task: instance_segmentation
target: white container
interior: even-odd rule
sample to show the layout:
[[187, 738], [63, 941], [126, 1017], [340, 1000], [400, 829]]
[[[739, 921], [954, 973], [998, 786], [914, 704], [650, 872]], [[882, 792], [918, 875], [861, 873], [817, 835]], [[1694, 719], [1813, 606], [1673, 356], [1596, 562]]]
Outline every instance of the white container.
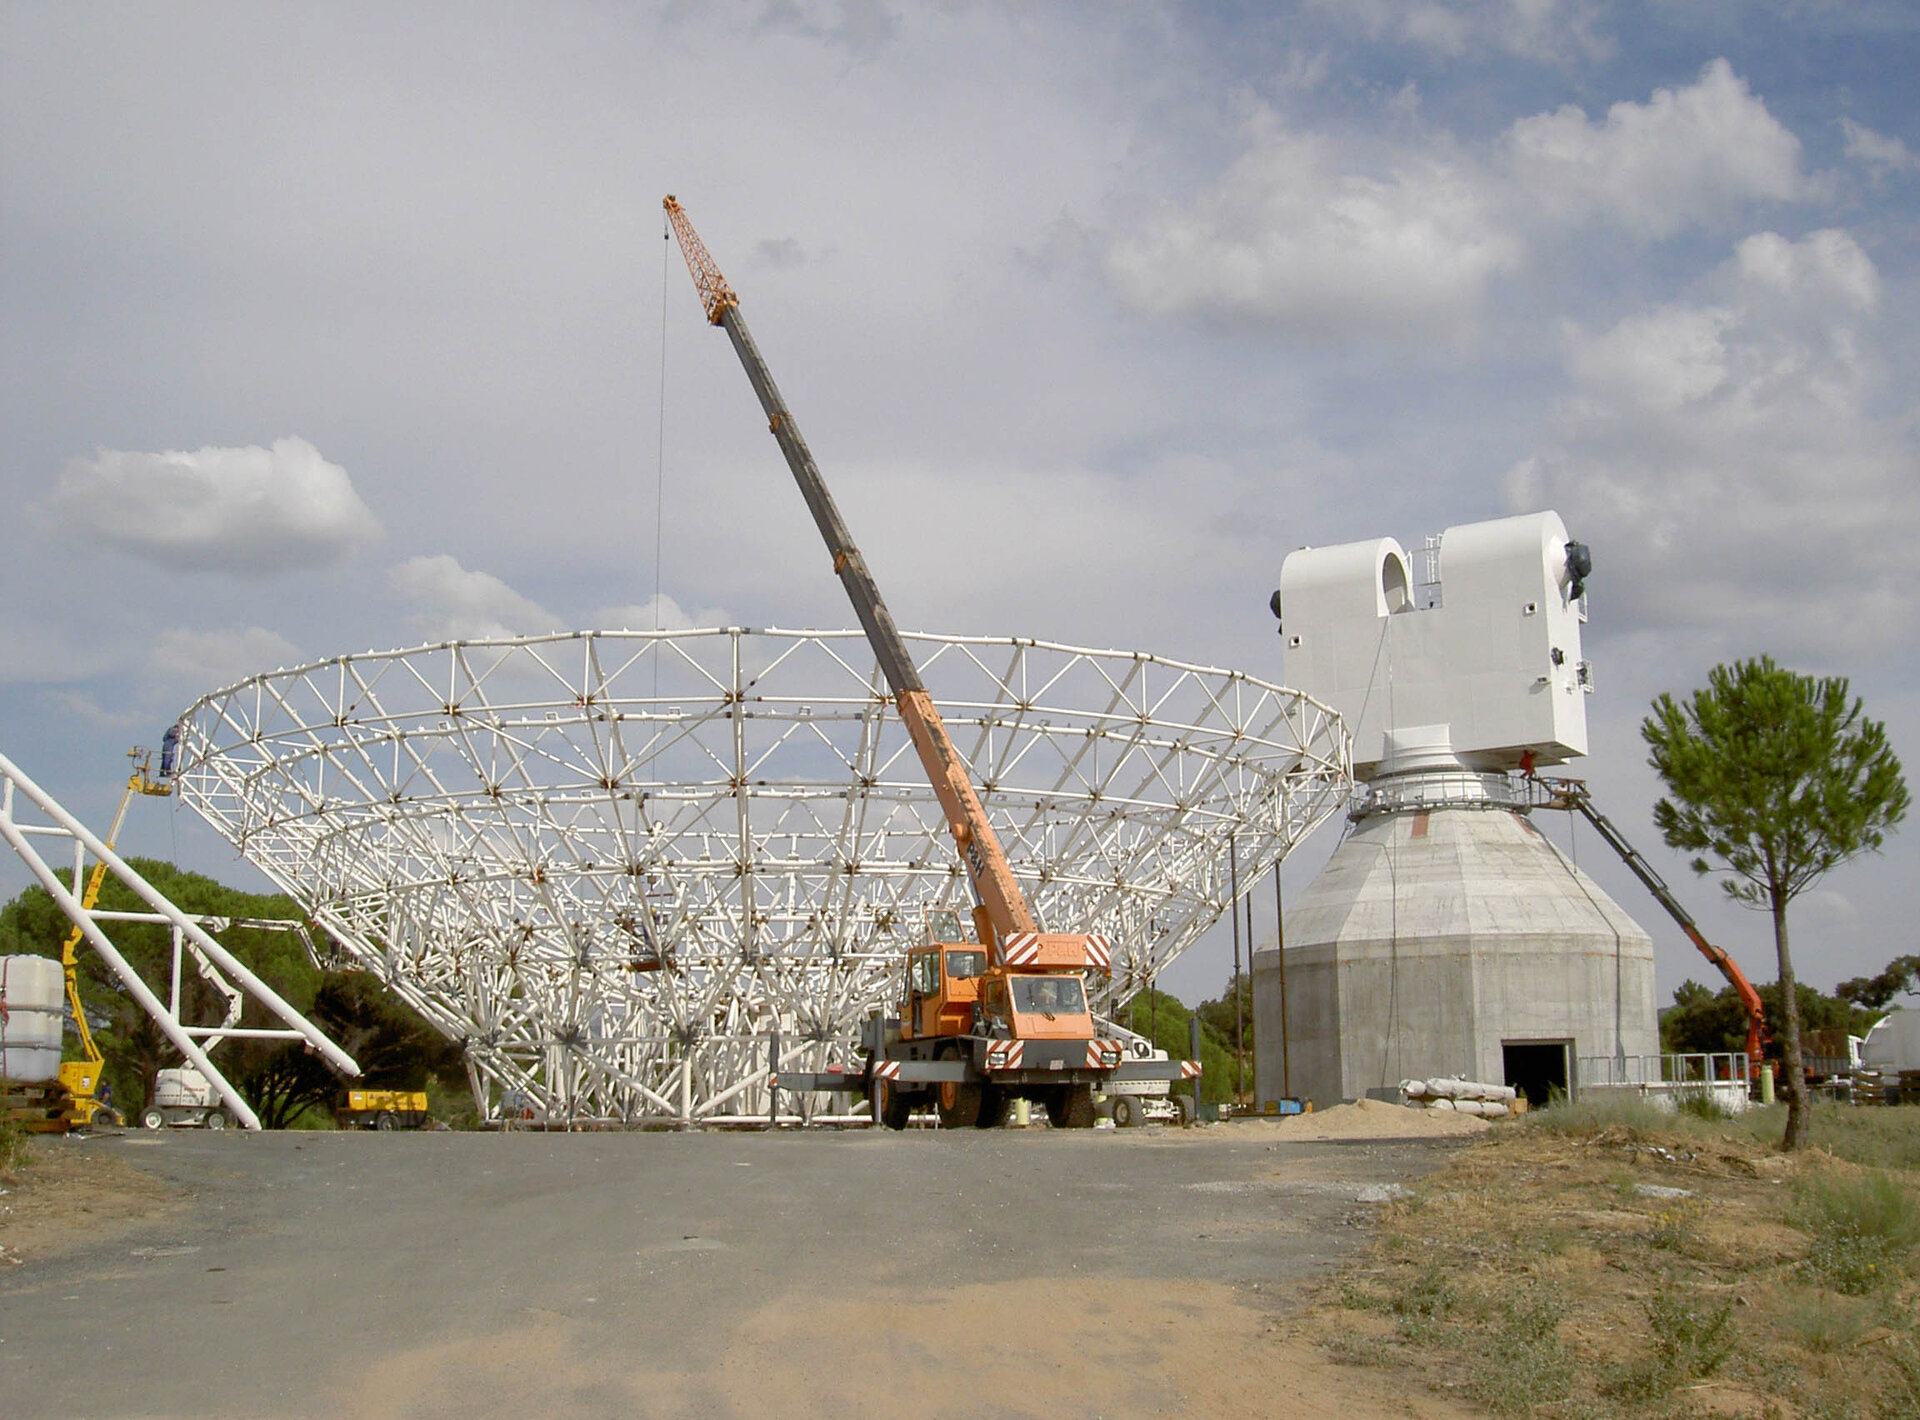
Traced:
[[214, 1104], [214, 1091], [209, 1081], [195, 1068], [188, 1066], [159, 1070], [156, 1075], [152, 1106], [164, 1108], [205, 1108]]
[[1920, 1010], [1894, 1010], [1871, 1028], [1860, 1045], [1860, 1056], [1862, 1068], [1888, 1073], [1920, 1069]]
[[66, 1013], [64, 971], [58, 960], [36, 955], [0, 956], [0, 1077], [26, 1083], [41, 1083], [57, 1079], [61, 1055], [62, 1035]]

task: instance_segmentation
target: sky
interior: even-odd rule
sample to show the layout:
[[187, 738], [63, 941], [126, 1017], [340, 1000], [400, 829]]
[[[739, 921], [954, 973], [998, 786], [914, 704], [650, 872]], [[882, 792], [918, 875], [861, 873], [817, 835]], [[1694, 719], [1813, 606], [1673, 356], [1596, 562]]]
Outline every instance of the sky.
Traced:
[[[1148, 651], [1286, 680], [1267, 600], [1288, 551], [1553, 508], [1592, 550], [1590, 756], [1571, 768], [1755, 980], [1774, 978], [1770, 927], [1658, 843], [1640, 722], [1656, 694], [1702, 686], [1713, 664], [1764, 653], [1799, 671], [1847, 676], [1910, 769], [1920, 767], [1920, 593], [1905, 564], [1920, 541], [1920, 11], [1894, 0], [1602, 4], [1568, 0], [1304, 0], [1300, 3], [1048, 5], [785, 0], [730, 4], [10, 4], [0, 24], [0, 750], [93, 826], [110, 819], [127, 762], [202, 693], [261, 671], [348, 651], [568, 627], [716, 624], [842, 627], [852, 620], [726, 339], [705, 325], [659, 205], [676, 193], [715, 254], [901, 626]], [[1791, 915], [1800, 977], [1825, 989], [1915, 950], [1920, 822], [1802, 896]], [[1713, 975], [1585, 825], [1544, 825], [1656, 938], [1661, 990]], [[185, 808], [143, 799], [121, 843], [250, 887], [264, 883]], [[1220, 927], [1162, 978], [1190, 1000], [1224, 988], [1231, 948]], [[1301, 892], [1337, 841], [1331, 825], [1288, 860], [1286, 891]], [[1272, 936], [1271, 893], [1256, 897], [1256, 935]], [[0, 894], [28, 881], [9, 857]]]

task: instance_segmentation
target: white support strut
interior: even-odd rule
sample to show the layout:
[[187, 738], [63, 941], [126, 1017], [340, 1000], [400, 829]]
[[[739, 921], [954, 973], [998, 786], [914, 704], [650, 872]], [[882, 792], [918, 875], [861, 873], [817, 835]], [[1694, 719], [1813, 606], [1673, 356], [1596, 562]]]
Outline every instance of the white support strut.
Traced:
[[[333, 1068], [352, 1078], [361, 1073], [356, 1061], [208, 934], [196, 919], [173, 904], [5, 756], [0, 753], [0, 776], [5, 792], [0, 798], [0, 833], [58, 905], [186, 1060], [208, 1080], [236, 1121], [249, 1130], [262, 1128], [256, 1113], [211, 1062], [195, 1036], [268, 1036], [268, 1032], [225, 1028], [187, 1028], [117, 950], [88, 910], [29, 842], [29, 834], [71, 838], [104, 865], [200, 953], [230, 974], [288, 1027], [271, 1033], [273, 1038], [298, 1038], [321, 1055]], [[15, 793], [23, 795], [51, 820], [52, 826], [24, 826], [15, 821]]]

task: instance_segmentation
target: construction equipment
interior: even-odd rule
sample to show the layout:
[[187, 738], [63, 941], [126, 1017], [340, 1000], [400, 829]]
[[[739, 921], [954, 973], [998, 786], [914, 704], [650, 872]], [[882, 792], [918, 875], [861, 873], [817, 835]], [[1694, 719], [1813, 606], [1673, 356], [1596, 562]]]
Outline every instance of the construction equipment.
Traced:
[[1767, 1039], [1763, 1002], [1746, 976], [1725, 950], [1707, 940], [1695, 922], [1654, 868], [1597, 808], [1584, 780], [1528, 774], [1527, 781], [1543, 790], [1545, 796], [1535, 800], [1535, 806], [1578, 813], [1588, 821], [1678, 925], [1691, 942], [1717, 968], [1733, 988], [1747, 1014], [1746, 1050], [1750, 1078], [1757, 1079]]
[[[948, 823], [974, 900], [971, 937], [961, 932], [958, 912], [928, 913], [926, 941], [908, 953], [899, 1018], [869, 1022], [864, 1086], [882, 1123], [903, 1129], [916, 1105], [931, 1101], [948, 1125], [998, 1125], [1015, 1097], [1041, 1101], [1054, 1125], [1089, 1128], [1094, 1122], [1094, 1092], [1122, 1071], [1123, 1042], [1096, 1033], [1082, 972], [1110, 970], [1111, 945], [1100, 935], [1041, 931], [958, 753], [799, 430], [741, 317], [736, 297], [674, 196], [663, 203], [709, 322], [726, 330], [824, 541]], [[1126, 1066], [1140, 1078], [1190, 1078], [1198, 1074], [1197, 1062], [1147, 1061]], [[848, 1089], [846, 1076], [785, 1075], [777, 1083], [791, 1089]]]
[[384, 1132], [402, 1129], [423, 1129], [432, 1126], [428, 1097], [425, 1091], [385, 1090], [348, 1090], [345, 1105], [334, 1110], [336, 1123], [342, 1128], [366, 1128]]
[[[58, 1076], [70, 1093], [69, 1121], [75, 1128], [120, 1122], [115, 1111], [100, 1100], [104, 1057], [94, 1039], [79, 990], [78, 949], [85, 935], [76, 923], [62, 944], [61, 958], [67, 1000], [82, 1058], [61, 1063]], [[104, 842], [110, 848], [117, 842], [135, 795], [167, 797], [172, 793], [172, 758], [178, 730], [169, 728], [158, 773], [153, 770], [151, 750], [138, 746], [128, 752], [133, 766]], [[108, 868], [102, 860], [90, 872], [80, 903], [87, 912], [95, 908]]]
[[[161, 1032], [217, 1097], [224, 1118], [250, 1130], [263, 1127], [253, 1108], [208, 1058], [208, 1050], [230, 1037], [302, 1041], [339, 1073], [353, 1078], [361, 1073], [355, 1061], [210, 934], [230, 926], [229, 920], [184, 913], [6, 757], [0, 753], [0, 840], [13, 850]], [[167, 927], [174, 942], [171, 1000], [164, 1003], [102, 929], [106, 921], [147, 922]], [[188, 1026], [180, 1019], [180, 971], [185, 957], [228, 1003], [227, 1018], [216, 1026]], [[149, 910], [103, 912], [86, 906], [73, 890], [84, 871], [88, 853]], [[66, 840], [73, 845], [73, 872], [65, 881], [33, 844], [36, 839]], [[279, 1026], [244, 1027], [238, 1024], [241, 1005], [248, 995], [283, 1023]], [[171, 754], [163, 747], [161, 772], [154, 782], [170, 779]]]

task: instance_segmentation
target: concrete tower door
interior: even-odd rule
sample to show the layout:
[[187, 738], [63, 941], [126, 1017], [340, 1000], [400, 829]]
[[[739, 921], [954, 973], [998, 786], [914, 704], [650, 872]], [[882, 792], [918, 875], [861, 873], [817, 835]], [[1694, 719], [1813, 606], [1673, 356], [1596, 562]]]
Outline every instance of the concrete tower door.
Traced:
[[1551, 1041], [1519, 1041], [1502, 1043], [1504, 1082], [1525, 1097], [1530, 1108], [1546, 1107], [1556, 1091], [1563, 1097], [1569, 1094], [1570, 1040]]

